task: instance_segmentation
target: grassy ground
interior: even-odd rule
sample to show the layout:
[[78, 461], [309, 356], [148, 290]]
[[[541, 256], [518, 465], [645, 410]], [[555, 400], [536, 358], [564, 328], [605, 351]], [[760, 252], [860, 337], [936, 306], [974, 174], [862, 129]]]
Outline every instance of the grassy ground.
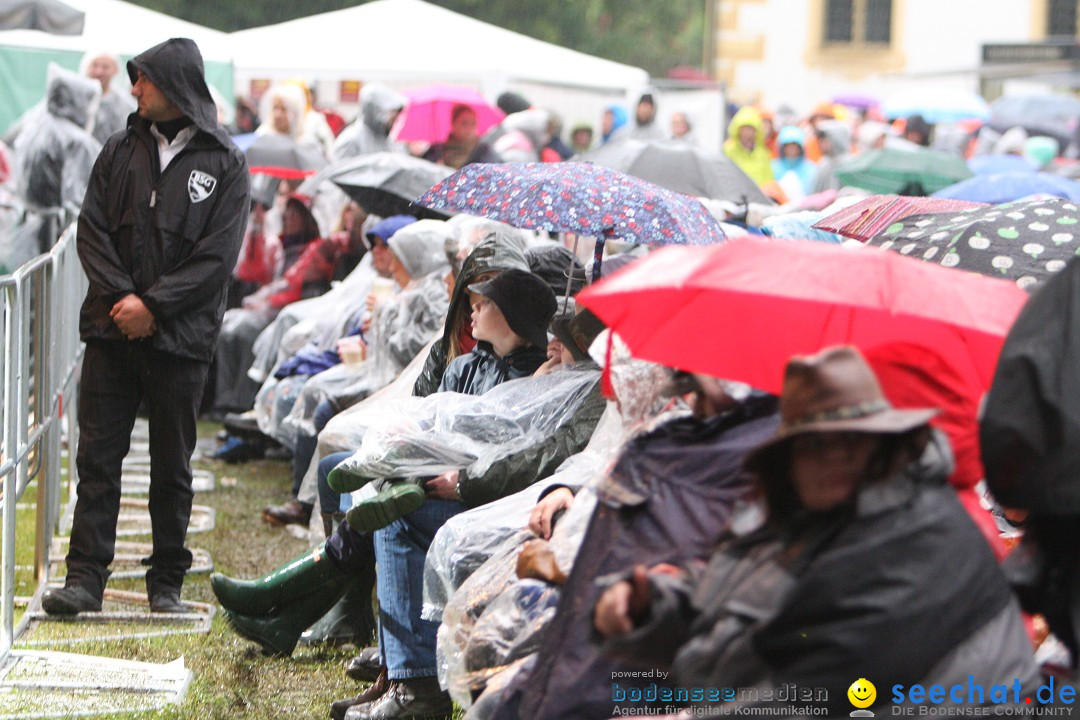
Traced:
[[[331, 701], [356, 694], [362, 686], [343, 675], [342, 663], [355, 653], [355, 648], [298, 648], [290, 659], [265, 657], [257, 647], [229, 630], [220, 612], [215, 615], [210, 633], [102, 642], [86, 642], [52, 649], [164, 664], [181, 656], [195, 675], [183, 704], [148, 714], [112, 716], [191, 720], [213, 718], [291, 718], [327, 718]], [[213, 461], [195, 464], [217, 473], [217, 490], [197, 494], [195, 502], [216, 508], [216, 526], [212, 531], [188, 535], [188, 547], [209, 550], [216, 570], [238, 577], [253, 578], [304, 552], [308, 544], [282, 529], [272, 528], [261, 522], [259, 511], [264, 505], [284, 502], [290, 492], [289, 462], [266, 460], [231, 466]], [[207, 574], [188, 575], [183, 591], [184, 600], [214, 603]], [[110, 588], [145, 591], [143, 580], [110, 581]], [[202, 424], [202, 435], [210, 438], [220, 425]], [[149, 542], [149, 537], [124, 539]]]

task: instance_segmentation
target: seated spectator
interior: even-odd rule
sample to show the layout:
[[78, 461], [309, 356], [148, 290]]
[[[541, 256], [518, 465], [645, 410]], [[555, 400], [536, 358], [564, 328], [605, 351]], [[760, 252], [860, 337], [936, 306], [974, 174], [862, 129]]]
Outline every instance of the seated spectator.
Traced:
[[[469, 354], [457, 358], [448, 365], [439, 389], [478, 395], [521, 372], [518, 367], [527, 366], [529, 375], [548, 359], [546, 353], [547, 342], [546, 329], [556, 311], [554, 295], [538, 276], [526, 271], [508, 270], [487, 281], [470, 285], [468, 289], [472, 295], [472, 334], [478, 343]], [[442, 499], [462, 499], [459, 472], [450, 472], [434, 479], [387, 483], [375, 497], [360, 501], [351, 508], [346, 518], [351, 526], [362, 531], [374, 531], [419, 508], [425, 501], [425, 490]], [[330, 487], [339, 492], [356, 490], [374, 478], [356, 475], [345, 462], [328, 476]]]
[[324, 256], [319, 239], [320, 231], [303, 198], [292, 194], [286, 202], [281, 239], [284, 273], [277, 279], [244, 298], [239, 308], [226, 312], [215, 353], [216, 373], [215, 386], [217, 407], [222, 412], [242, 412], [252, 407], [259, 386], [248, 378], [247, 370], [252, 364], [254, 342], [260, 331], [267, 326], [284, 306], [302, 297], [305, 282], [332, 269], [331, 259]]
[[[364, 318], [338, 341], [338, 350], [324, 351], [309, 346], [278, 368], [274, 379], [265, 383], [257, 399], [261, 429], [296, 452], [291, 500], [286, 505], [263, 508], [263, 519], [271, 525], [307, 524], [313, 506], [298, 500], [299, 489], [314, 448], [314, 442], [298, 442], [301, 431], [310, 422], [323, 427], [335, 413], [360, 401], [391, 382], [432, 338], [442, 325], [448, 301], [442, 277], [446, 264], [442, 251], [447, 233], [444, 221], [422, 220], [403, 226], [388, 238], [389, 267], [396, 289], [386, 296], [369, 295]], [[331, 515], [338, 510], [339, 500], [323, 504], [323, 524], [328, 536], [331, 531]], [[348, 358], [350, 342], [358, 352], [358, 359]]]
[[[602, 656], [591, 646], [592, 608], [599, 594], [597, 578], [619, 572], [632, 563], [689, 563], [709, 553], [742, 502], [751, 497], [751, 482], [741, 466], [750, 449], [772, 436], [778, 424], [776, 397], [758, 393], [746, 394], [744, 387], [704, 375], [675, 373], [666, 394], [687, 397], [694, 414], [668, 414], [627, 441], [610, 471], [600, 481], [591, 483], [598, 497], [572, 564], [559, 566], [568, 576], [563, 585], [556, 614], [543, 630], [535, 658], [514, 676], [489, 683], [482, 680], [484, 672], [521, 658], [491, 652], [484, 667], [470, 662], [465, 668], [474, 673], [470, 689], [486, 691], [477, 702], [487, 709], [477, 717], [522, 718], [540, 720], [611, 715], [613, 706], [610, 685], [611, 673], [638, 670], [639, 665]], [[555, 517], [589, 500], [580, 498], [581, 484], [568, 482], [546, 488], [529, 519], [529, 529], [541, 538], [550, 538]], [[477, 596], [469, 615], [482, 613], [491, 596], [503, 590], [497, 587], [484, 596]], [[627, 394], [640, 391], [637, 378]], [[635, 400], [619, 394], [619, 403]]]
[[[597, 641], [606, 653], [670, 672], [677, 686], [772, 688], [780, 682], [827, 689], [829, 716], [846, 715], [851, 705], [845, 692], [855, 678], [887, 678], [892, 687], [975, 682], [985, 686], [1018, 684], [1021, 697], [1031, 696], [1041, 679], [1016, 604], [987, 546], [944, 481], [951, 467], [947, 442], [927, 425], [936, 410], [897, 410], [887, 402], [870, 368], [854, 348], [840, 347], [788, 362], [781, 402], [782, 424], [775, 438], [753, 451], [745, 465], [754, 474], [765, 511], [758, 522], [736, 520], [702, 572], [637, 565], [626, 579], [611, 584], [596, 603], [594, 617]], [[878, 694], [878, 705], [886, 705], [894, 695]], [[743, 706], [769, 703], [743, 699]], [[740, 700], [723, 703], [734, 711]], [[919, 636], [917, 645], [901, 640]]]
[[[370, 579], [375, 560], [372, 534], [357, 531], [344, 521], [325, 544], [259, 581], [237, 581], [216, 573], [211, 579], [212, 588], [225, 609], [231, 626], [241, 634], [277, 654], [291, 654], [303, 630], [320, 618], [357, 582], [368, 584], [370, 599]], [[544, 351], [512, 340], [516, 335], [504, 316], [503, 327], [495, 327], [491, 334], [481, 331], [484, 336], [493, 339], [478, 342], [477, 349], [452, 361], [439, 389], [468, 394], [479, 394], [511, 378], [529, 376], [547, 359]], [[543, 282], [524, 271], [509, 271], [499, 287], [514, 286], [513, 305], [504, 305], [513, 322], [531, 338], [536, 336], [537, 308], [547, 308], [544, 323], [554, 314], [555, 297]], [[454, 488], [448, 477], [431, 483], [441, 491]], [[322, 462], [327, 471], [343, 459], [330, 456]]]

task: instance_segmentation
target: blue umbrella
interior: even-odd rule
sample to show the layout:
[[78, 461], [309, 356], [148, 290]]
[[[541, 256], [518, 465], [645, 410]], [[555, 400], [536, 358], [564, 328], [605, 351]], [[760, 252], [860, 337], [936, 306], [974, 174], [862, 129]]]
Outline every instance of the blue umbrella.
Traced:
[[1047, 195], [1059, 197], [1075, 202], [1080, 202], [1080, 182], [1056, 175], [1039, 172], [1004, 172], [976, 176], [935, 192], [933, 197], [997, 204], [1009, 202], [1033, 195]]
[[1008, 172], [1035, 172], [1035, 168], [1026, 160], [1020, 156], [1007, 154], [990, 154], [974, 156], [968, 160], [968, 168], [977, 175]]

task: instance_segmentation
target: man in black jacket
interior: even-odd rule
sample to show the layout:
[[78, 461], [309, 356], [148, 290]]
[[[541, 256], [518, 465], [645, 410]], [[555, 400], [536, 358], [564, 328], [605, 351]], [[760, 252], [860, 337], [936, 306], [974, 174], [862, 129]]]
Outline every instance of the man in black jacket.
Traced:
[[227, 282], [238, 256], [248, 204], [249, 184], [246, 163], [216, 119], [216, 109], [206, 85], [201, 54], [192, 40], [174, 38], [145, 51], [127, 64], [139, 110], [128, 119], [127, 128], [109, 137], [94, 167], [78, 223], [77, 248], [90, 285], [79, 317], [81, 338], [86, 342], [79, 396], [78, 498], [70, 541], [65, 588], [47, 591], [41, 605], [52, 615], [99, 610], [114, 551], [119, 504], [121, 468], [138, 408], [144, 397], [148, 403], [152, 465], [149, 504], [154, 538], [146, 581], [152, 612], [184, 612], [179, 593], [192, 557], [184, 545], [193, 496], [190, 460], [196, 441], [196, 416], [225, 307]]

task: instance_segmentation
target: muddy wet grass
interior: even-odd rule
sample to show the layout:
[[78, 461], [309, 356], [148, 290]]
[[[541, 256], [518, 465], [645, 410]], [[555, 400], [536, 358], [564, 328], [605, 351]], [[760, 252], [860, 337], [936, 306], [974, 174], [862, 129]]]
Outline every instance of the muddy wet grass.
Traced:
[[[187, 576], [181, 599], [212, 604], [217, 607], [209, 634], [178, 634], [169, 636], [66, 643], [46, 649], [163, 664], [180, 658], [195, 675], [182, 703], [154, 711], [94, 716], [105, 718], [150, 718], [154, 720], [259, 719], [287, 718], [296, 720], [328, 718], [330, 702], [357, 694], [364, 686], [343, 674], [344, 662], [358, 651], [356, 647], [298, 646], [290, 658], [267, 657], [260, 648], [230, 630], [210, 588], [208, 572]], [[210, 470], [217, 476], [214, 491], [196, 493], [194, 503], [213, 507], [217, 513], [214, 530], [188, 534], [187, 546], [209, 551], [215, 570], [239, 578], [256, 578], [309, 550], [308, 542], [283, 528], [272, 528], [261, 521], [261, 508], [288, 500], [292, 483], [288, 460], [261, 460], [232, 465], [212, 460], [193, 462], [194, 467]], [[200, 423], [200, 449], [211, 450], [220, 424]], [[39, 638], [70, 636], [66, 623], [46, 623], [37, 630]], [[143, 579], [112, 579], [109, 588], [146, 593]], [[25, 581], [20, 593], [32, 591], [32, 569], [28, 567], [19, 577]], [[149, 535], [122, 538], [137, 542], [150, 542]], [[19, 561], [32, 564], [32, 553]], [[454, 718], [464, 717], [459, 708]]]
[[[51, 649], [163, 664], [181, 656], [195, 675], [183, 703], [157, 711], [99, 717], [199, 720], [210, 718], [298, 718], [328, 718], [331, 701], [357, 694], [363, 686], [345, 676], [342, 664], [357, 651], [355, 647], [298, 647], [291, 658], [266, 657], [258, 647], [229, 630], [219, 607], [209, 633], [69, 644]], [[218, 476], [216, 490], [196, 494], [195, 503], [216, 508], [216, 523], [213, 530], [188, 535], [188, 547], [207, 549], [213, 558], [215, 570], [243, 578], [254, 578], [303, 553], [309, 545], [282, 528], [272, 528], [261, 522], [260, 509], [266, 505], [287, 501], [291, 486], [289, 462], [281, 460], [261, 460], [231, 466], [217, 461], [197, 461], [194, 466], [211, 470]], [[183, 599], [215, 604], [208, 574], [188, 575], [183, 590]], [[145, 592], [144, 580], [120, 580], [109, 582], [112, 588]], [[200, 437], [212, 439], [220, 424], [200, 423]], [[129, 539], [149, 542], [149, 536]]]

